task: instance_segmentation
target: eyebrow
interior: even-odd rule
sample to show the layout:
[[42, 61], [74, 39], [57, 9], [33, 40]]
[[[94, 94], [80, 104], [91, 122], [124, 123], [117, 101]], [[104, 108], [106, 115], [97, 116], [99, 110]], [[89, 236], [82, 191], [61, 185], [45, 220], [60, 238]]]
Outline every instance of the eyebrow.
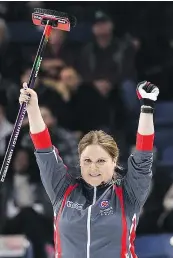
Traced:
[[[85, 158], [92, 159], [90, 157], [86, 156], [84, 156], [83, 159], [87, 159]], [[109, 158], [101, 157], [97, 158], [100, 159], [105, 159], [105, 160]]]

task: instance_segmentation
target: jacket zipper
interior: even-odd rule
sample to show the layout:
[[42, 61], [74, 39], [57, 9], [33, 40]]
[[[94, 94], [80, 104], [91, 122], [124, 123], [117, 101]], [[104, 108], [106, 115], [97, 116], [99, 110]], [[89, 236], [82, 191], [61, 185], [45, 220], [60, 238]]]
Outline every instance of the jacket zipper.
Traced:
[[96, 200], [96, 193], [97, 189], [95, 186], [94, 189], [93, 201], [92, 205], [89, 206], [88, 210], [87, 225], [87, 258], [90, 258], [90, 237], [91, 237], [90, 233], [91, 223], [90, 224], [91, 220], [91, 209], [94, 204], [95, 204]]

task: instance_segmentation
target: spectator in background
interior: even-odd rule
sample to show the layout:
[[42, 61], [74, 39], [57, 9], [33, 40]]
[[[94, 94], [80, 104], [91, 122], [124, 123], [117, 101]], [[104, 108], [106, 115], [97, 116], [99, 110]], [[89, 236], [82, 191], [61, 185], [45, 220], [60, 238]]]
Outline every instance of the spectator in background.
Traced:
[[[98, 89], [91, 83], [83, 81], [79, 74], [77, 72], [74, 67], [67, 66], [62, 69], [60, 73], [60, 80], [56, 81], [50, 81], [48, 80], [44, 82], [52, 86], [58, 93], [61, 97], [62, 101], [64, 102], [64, 106], [57, 108], [58, 116], [58, 120], [66, 127], [74, 131], [80, 128], [83, 132], [87, 132], [89, 130], [100, 128], [104, 128], [108, 130], [111, 125], [113, 117], [113, 112], [120, 110], [117, 106], [121, 103], [118, 93], [114, 96], [113, 91], [109, 86], [105, 89]], [[120, 118], [122, 118], [124, 114], [121, 114]], [[111, 104], [115, 105], [111, 108]]]
[[127, 109], [128, 115], [131, 116], [131, 120], [138, 117], [135, 111], [139, 109], [139, 104], [137, 100], [135, 92], [136, 86], [136, 74], [135, 59], [138, 48], [134, 42], [133, 38], [127, 35], [123, 38], [121, 38], [114, 36], [114, 25], [110, 17], [100, 10], [95, 13], [93, 24], [92, 26], [93, 38], [92, 42], [88, 43], [82, 50], [76, 62], [76, 67], [83, 79], [87, 82], [92, 82], [97, 89], [101, 92], [108, 92], [114, 88], [119, 88], [122, 93], [122, 100], [124, 105]]
[[5, 99], [5, 103], [6, 115], [8, 119], [11, 123], [14, 123], [16, 119], [17, 114], [19, 106], [19, 104], [17, 100], [17, 97], [19, 93], [19, 86], [21, 85], [18, 85], [12, 81], [3, 77], [1, 73], [0, 76], [0, 101], [3, 100], [3, 103]]
[[[47, 107], [41, 105], [40, 110], [41, 108], [41, 113], [43, 117], [45, 123], [49, 129], [52, 138], [58, 147], [60, 154], [64, 161], [68, 168], [69, 167], [76, 167], [78, 163], [78, 157], [77, 146], [78, 142], [76, 136], [71, 132], [63, 128], [58, 125], [58, 122], [51, 112]], [[24, 147], [30, 148], [33, 152], [33, 146], [32, 142], [28, 133], [22, 136], [24, 137], [21, 140], [21, 145]]]
[[[34, 88], [37, 93], [39, 97], [39, 104], [47, 106], [56, 117], [57, 117], [57, 114], [58, 104], [61, 100], [59, 96], [54, 89], [53, 89], [47, 85], [45, 85], [40, 76], [42, 74], [40, 73], [37, 78], [34, 85]], [[21, 85], [24, 81], [28, 81], [30, 73], [31, 73], [31, 69], [30, 64], [23, 69], [24, 70], [21, 76]]]
[[0, 73], [2, 76], [2, 77], [12, 81], [18, 82], [18, 78], [21, 70], [21, 54], [20, 47], [16, 45], [10, 41], [10, 36], [8, 28], [6, 23], [5, 20], [4, 20], [0, 18]]
[[[158, 225], [162, 230], [163, 231], [167, 233], [172, 233], [173, 231], [173, 177], [172, 170], [173, 172], [173, 167], [170, 167], [170, 173], [168, 178], [169, 182], [169, 184], [165, 185], [168, 187], [165, 187], [166, 192], [165, 193], [162, 204], [163, 208], [163, 211], [159, 217], [158, 221]], [[163, 171], [163, 173], [166, 172], [168, 171]]]
[[[129, 68], [130, 68], [131, 74], [127, 75], [133, 78], [135, 77], [134, 58], [134, 54], [129, 55], [127, 60], [125, 56], [129, 48], [131, 48], [131, 53], [134, 52], [132, 45], [125, 41], [113, 36], [114, 25], [110, 17], [101, 11], [97, 11], [95, 14], [94, 21], [92, 27], [93, 37], [93, 41], [89, 43], [82, 49], [81, 54], [77, 63], [77, 68], [80, 73], [85, 81], [93, 81], [97, 88], [101, 79], [105, 81], [105, 86], [106, 88], [108, 83], [114, 86], [120, 83], [123, 78], [122, 77], [125, 73], [125, 69], [129, 72]], [[130, 67], [127, 68], [129, 61], [130, 63]], [[133, 57], [133, 63], [132, 59]]]
[[4, 67], [7, 65], [5, 64], [9, 62], [9, 59], [8, 62], [5, 58], [8, 50], [9, 42], [9, 33], [7, 25], [5, 21], [6, 20], [4, 20], [0, 18], [0, 71], [4, 76], [5, 69], [8, 67]]
[[[16, 101], [19, 93], [19, 87], [15, 82], [15, 81], [19, 75], [20, 67], [19, 69], [20, 64], [19, 60], [20, 56], [18, 52], [18, 48], [10, 43], [10, 38], [8, 28], [6, 23], [5, 20], [4, 20], [0, 18], [0, 93], [1, 99], [6, 99], [6, 114], [10, 122], [14, 123], [16, 114], [16, 108], [13, 107], [16, 105], [15, 99]], [[17, 63], [18, 65], [15, 64]]]
[[154, 175], [152, 181], [152, 186], [149, 197], [148, 198], [144, 206], [143, 211], [140, 218], [138, 227], [137, 228], [137, 235], [156, 234], [172, 232], [173, 228], [172, 217], [173, 219], [173, 205], [172, 198], [173, 194], [172, 189], [172, 167], [166, 166], [160, 166], [162, 167], [157, 166], [157, 159], [154, 166]]
[[4, 104], [3, 105], [1, 100], [0, 107], [0, 159], [1, 163], [5, 154], [6, 150], [7, 138], [11, 135], [13, 128], [13, 124], [11, 124], [8, 120], [6, 116]]
[[47, 47], [46, 48], [43, 61], [42, 64], [42, 68], [44, 72], [48, 75], [53, 78], [58, 78], [58, 71], [60, 71], [60, 69], [66, 65], [73, 65], [75, 60], [76, 46], [76, 44], [72, 45], [72, 46], [68, 43], [67, 38], [67, 33], [63, 31], [59, 30], [52, 30]]
[[81, 86], [82, 82], [80, 77], [76, 70], [72, 67], [64, 67], [61, 71], [59, 75], [59, 80], [56, 80], [49, 77], [50, 78], [44, 78], [43, 81], [44, 85], [51, 88], [55, 90], [58, 95], [60, 100], [58, 101], [57, 106], [56, 113], [57, 111], [57, 117], [59, 125], [69, 130], [75, 131], [77, 135], [80, 136], [80, 132], [77, 131], [81, 129], [78, 120], [78, 102], [73, 101], [73, 100], [78, 92], [78, 91]]
[[46, 258], [45, 247], [47, 243], [52, 243], [53, 228], [52, 227], [53, 223], [52, 220], [53, 216], [53, 212], [51, 207], [50, 202], [44, 189], [43, 188], [41, 182], [40, 184], [32, 182], [30, 175], [30, 157], [29, 153], [27, 149], [22, 148], [16, 152], [13, 162], [12, 166], [13, 174], [13, 181], [5, 181], [6, 193], [5, 197], [6, 201], [5, 213], [6, 217], [4, 225], [2, 230], [3, 234], [24, 234], [30, 240], [33, 245], [35, 258]]

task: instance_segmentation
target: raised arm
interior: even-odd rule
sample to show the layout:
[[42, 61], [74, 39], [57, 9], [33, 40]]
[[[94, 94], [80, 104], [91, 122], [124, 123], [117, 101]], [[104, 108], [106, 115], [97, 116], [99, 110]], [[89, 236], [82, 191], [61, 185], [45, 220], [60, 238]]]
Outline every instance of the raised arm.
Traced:
[[124, 181], [126, 189], [129, 195], [131, 200], [140, 206], [142, 206], [146, 200], [150, 189], [150, 185], [152, 177], [152, 173], [151, 169], [153, 160], [153, 153], [154, 131], [154, 124], [153, 120], [154, 104], [157, 99], [159, 93], [159, 89], [154, 85], [150, 83], [145, 81], [138, 84], [137, 91], [138, 98], [140, 99], [141, 105], [141, 110], [140, 114], [137, 134], [136, 139], [136, 147], [134, 152], [130, 156], [128, 160], [128, 171]]
[[[27, 88], [27, 84], [25, 83], [21, 92], [19, 99], [19, 103], [27, 102], [27, 111], [29, 123], [30, 131], [31, 138], [35, 147], [36, 160], [40, 170], [41, 179], [47, 193], [53, 205], [55, 205], [58, 200], [62, 197], [64, 192], [70, 183], [72, 178], [67, 174], [67, 169], [59, 155], [58, 151], [52, 144], [50, 135], [48, 130], [41, 115], [38, 103], [38, 98], [36, 93], [34, 90]], [[30, 97], [27, 97], [29, 93]]]

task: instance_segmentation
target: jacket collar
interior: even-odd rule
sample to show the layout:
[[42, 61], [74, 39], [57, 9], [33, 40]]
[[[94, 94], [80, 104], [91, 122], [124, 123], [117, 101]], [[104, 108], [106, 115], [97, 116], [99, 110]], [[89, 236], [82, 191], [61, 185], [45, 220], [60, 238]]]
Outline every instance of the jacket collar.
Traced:
[[98, 199], [104, 192], [109, 187], [113, 186], [114, 183], [113, 180], [108, 181], [110, 182], [104, 183], [96, 187], [92, 186], [86, 182], [83, 178], [80, 178], [80, 181], [82, 188], [84, 194], [89, 203], [92, 204], [94, 196], [94, 190], [96, 190], [96, 199]]
[[[113, 180], [108, 181], [110, 182], [105, 183], [101, 183], [99, 186], [95, 187], [97, 190], [104, 189], [105, 189], [111, 185], [113, 185], [114, 181], [113, 183]], [[89, 190], [93, 190], [94, 188], [94, 186], [93, 186], [89, 184], [82, 178], [81, 177], [81, 181], [85, 188]]]

